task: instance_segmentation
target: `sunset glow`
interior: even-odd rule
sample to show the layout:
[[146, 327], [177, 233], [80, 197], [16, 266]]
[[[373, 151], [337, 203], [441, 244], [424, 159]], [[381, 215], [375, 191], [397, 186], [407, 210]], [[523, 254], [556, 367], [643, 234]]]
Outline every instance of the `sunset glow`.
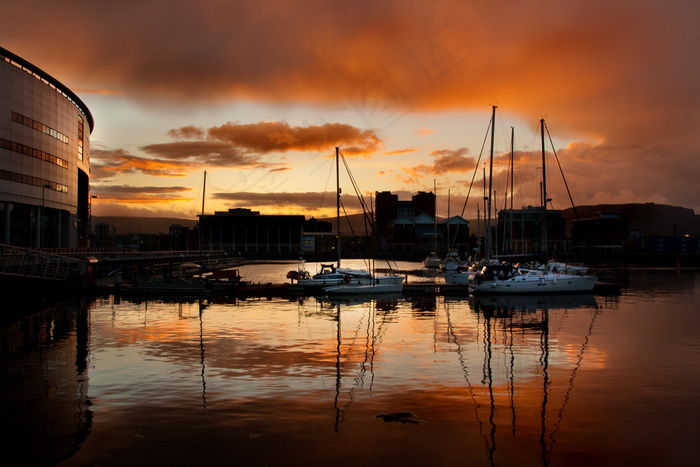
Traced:
[[[333, 214], [335, 183], [332, 166], [335, 147], [340, 147], [364, 195], [390, 190], [404, 199], [437, 186], [439, 217], [462, 208], [474, 179], [464, 217], [474, 218], [483, 193], [483, 172], [490, 148], [484, 146], [493, 104], [497, 106], [494, 186], [499, 204], [511, 190], [506, 185], [512, 126], [515, 134], [515, 206], [538, 205], [541, 164], [540, 119], [545, 118], [575, 204], [656, 202], [700, 210], [699, 154], [697, 82], [700, 74], [695, 58], [697, 4], [684, 1], [507, 2], [497, 6], [487, 2], [368, 2], [270, 1], [265, 3], [205, 1], [173, 5], [160, 0], [137, 3], [59, 4], [44, 0], [5, 6], [0, 45], [41, 68], [74, 91], [90, 108], [96, 123], [90, 140], [92, 215], [162, 216], [192, 218], [201, 212], [203, 171], [207, 170], [206, 212], [245, 207], [267, 214], [282, 213], [321, 217]], [[556, 161], [549, 148], [548, 189], [556, 209], [571, 207]], [[348, 179], [341, 180], [348, 210], [357, 210]], [[54, 20], [59, 15], [72, 18], [74, 29]]]

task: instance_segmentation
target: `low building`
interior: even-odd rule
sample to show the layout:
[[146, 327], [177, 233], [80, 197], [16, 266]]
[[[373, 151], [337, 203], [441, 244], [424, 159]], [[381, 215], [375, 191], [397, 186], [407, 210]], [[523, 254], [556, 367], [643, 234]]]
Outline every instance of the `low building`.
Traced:
[[606, 212], [596, 211], [591, 218], [577, 220], [571, 221], [572, 245], [575, 249], [585, 251], [595, 251], [597, 250], [610, 252], [617, 251], [622, 251], [628, 244], [630, 237], [630, 232], [627, 221], [618, 212]]
[[[546, 210], [546, 223], [543, 225], [544, 208], [528, 206], [518, 210], [501, 210], [498, 214], [498, 221], [492, 233], [491, 238], [494, 246], [493, 250], [501, 254], [538, 254], [546, 250], [551, 253], [565, 252], [567, 248], [566, 231], [566, 221], [560, 210]], [[545, 250], [544, 245], [545, 237], [547, 245]]]
[[217, 212], [213, 215], [199, 215], [199, 227], [202, 250], [224, 250], [232, 254], [297, 257], [304, 247], [302, 241], [304, 231], [305, 217], [301, 215], [262, 215], [257, 211], [252, 211], [248, 209], [237, 208], [222, 212]]

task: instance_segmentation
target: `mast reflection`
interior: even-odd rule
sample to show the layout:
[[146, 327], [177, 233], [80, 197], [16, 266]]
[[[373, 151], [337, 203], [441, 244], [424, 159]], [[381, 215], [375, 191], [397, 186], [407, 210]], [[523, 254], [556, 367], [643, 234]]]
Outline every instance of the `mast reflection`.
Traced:
[[[575, 379], [584, 357], [600, 308], [594, 295], [584, 294], [540, 297], [534, 296], [497, 296], [469, 297], [468, 302], [469, 310], [475, 315], [477, 331], [482, 348], [481, 381], [477, 385], [471, 377], [468, 362], [474, 362], [473, 355], [471, 359], [450, 317], [452, 301], [445, 302], [450, 340], [455, 346], [468, 388], [480, 434], [483, 438], [485, 457], [490, 465], [496, 465], [501, 458], [508, 455], [509, 448], [526, 442], [538, 447], [539, 463], [549, 465], [557, 434], [563, 422], [566, 406], [571, 399]], [[582, 341], [572, 369], [567, 370], [566, 350], [558, 347], [556, 334], [571, 312], [590, 314], [590, 320], [582, 333]], [[568, 385], [553, 385], [553, 376], [569, 372]], [[558, 398], [551, 390], [565, 387], [567, 392]], [[556, 313], [556, 323], [552, 323], [552, 313]]]

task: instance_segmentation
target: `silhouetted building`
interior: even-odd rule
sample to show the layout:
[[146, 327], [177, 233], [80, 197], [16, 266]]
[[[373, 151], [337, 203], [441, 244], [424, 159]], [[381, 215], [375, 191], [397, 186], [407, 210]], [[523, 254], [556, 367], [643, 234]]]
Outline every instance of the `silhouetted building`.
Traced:
[[424, 214], [434, 218], [436, 214], [435, 209], [435, 205], [436, 201], [434, 193], [430, 192], [420, 192], [412, 197], [414, 217]]
[[102, 248], [110, 246], [109, 225], [105, 223], [102, 222], [95, 224], [94, 228], [95, 236], [95, 246]]
[[469, 248], [469, 221], [457, 216], [436, 223], [435, 196], [433, 192], [419, 192], [409, 201], [399, 201], [398, 196], [387, 192], [376, 192], [375, 205], [376, 221], [380, 232], [389, 249], [398, 256], [409, 257], [417, 257], [435, 251], [445, 254], [448, 249], [455, 248], [461, 251]]
[[71, 90], [33, 64], [0, 47], [0, 174], [0, 243], [26, 247], [87, 247], [90, 233], [89, 156], [89, 138], [94, 126], [93, 118], [87, 107]]
[[237, 208], [222, 212], [217, 212], [213, 215], [199, 215], [199, 226], [203, 250], [225, 250], [231, 253], [271, 255], [276, 254], [282, 254], [295, 257], [303, 249], [302, 240], [305, 219], [304, 215], [262, 215], [257, 211], [252, 211], [248, 209]]
[[414, 219], [420, 215], [425, 214], [431, 217], [435, 218], [435, 197], [434, 193], [419, 192], [409, 201], [402, 201], [398, 200], [398, 196], [387, 191], [382, 192], [375, 192], [375, 221], [381, 237], [388, 240], [389, 236], [388, 228], [390, 224], [402, 218], [407, 219]]
[[[492, 228], [491, 236], [493, 251], [502, 254], [538, 254], [545, 251], [543, 243], [545, 236], [545, 231], [543, 227], [543, 218], [544, 210], [540, 207], [529, 206], [519, 210], [503, 210], [499, 212], [497, 225]], [[567, 246], [566, 237], [566, 222], [560, 210], [546, 210], [546, 232], [547, 246], [546, 251], [552, 254], [566, 251]]]
[[651, 236], [646, 239], [647, 251], [654, 253], [696, 253], [700, 252], [700, 243], [698, 238], [688, 236], [676, 237]]
[[382, 192], [375, 192], [375, 222], [379, 235], [383, 238], [387, 239], [387, 228], [390, 223], [399, 217], [398, 210], [399, 201], [398, 200], [398, 196], [387, 191]]
[[592, 218], [571, 221], [572, 245], [578, 249], [591, 249], [598, 250], [602, 249], [608, 251], [617, 250], [621, 250], [625, 247], [630, 235], [627, 220], [621, 217], [618, 213], [608, 212], [595, 212]]
[[[169, 249], [172, 251], [186, 251], [190, 250], [190, 233], [192, 229], [183, 226], [179, 224], [173, 224], [169, 226], [169, 238], [170, 242]], [[197, 248], [195, 245], [195, 251]]]

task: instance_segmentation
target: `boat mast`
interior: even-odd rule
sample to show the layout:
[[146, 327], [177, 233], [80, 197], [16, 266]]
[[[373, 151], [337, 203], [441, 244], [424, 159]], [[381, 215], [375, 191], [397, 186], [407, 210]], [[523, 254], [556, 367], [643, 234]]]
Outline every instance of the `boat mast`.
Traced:
[[341, 191], [339, 181], [339, 149], [340, 148], [336, 147], [336, 171], [337, 193], [337, 267], [340, 268], [341, 266], [341, 245], [340, 222], [340, 199]]
[[[483, 201], [483, 207], [485, 218], [486, 218], [487, 207], [487, 203], [488, 197], [486, 189], [486, 172], [485, 167], [482, 168], [483, 178], [483, 194], [484, 192]], [[487, 233], [485, 228], [484, 235], [484, 241], [485, 251], [484, 249], [485, 258], [486, 260], [486, 249], [487, 245], [486, 241]], [[479, 232], [481, 232], [480, 229], [480, 225], [479, 228]]]
[[450, 239], [450, 189], [448, 189], [448, 198], [447, 219], [447, 224], [446, 229], [447, 227], [446, 248], [446, 257], [449, 256], [450, 250], [450, 243], [449, 245]]
[[[508, 180], [506, 185], [503, 214], [503, 229], [502, 250], [502, 254], [505, 254], [509, 250], [513, 251], [512, 224], [513, 196], [513, 173], [514, 131], [514, 127], [511, 127], [511, 139], [510, 152], [509, 165], [508, 169], [510, 178]], [[510, 184], [510, 212], [508, 208], [508, 201], [509, 197], [508, 190]], [[508, 242], [506, 235], [510, 231], [510, 237]]]
[[490, 161], [489, 179], [488, 202], [487, 228], [486, 239], [486, 249], [485, 253], [487, 261], [491, 259], [491, 212], [492, 208], [491, 203], [491, 196], [493, 185], [492, 181], [493, 167], [493, 163], [494, 143], [495, 133], [494, 129], [495, 125], [495, 115], [497, 106], [494, 105], [492, 109], [491, 136]]
[[206, 169], [204, 172], [203, 184], [202, 205], [202, 211], [200, 219], [200, 239], [199, 244], [200, 248], [200, 257], [201, 257], [203, 249], [203, 245], [204, 233], [203, 231], [201, 219], [203, 219], [204, 213], [205, 204], [206, 182]]
[[509, 221], [510, 229], [509, 227], [510, 237], [510, 248], [514, 254], [513, 241], [513, 234], [512, 230], [513, 224], [512, 220], [513, 212], [513, 200], [514, 178], [514, 127], [511, 127], [511, 144], [510, 163], [510, 167], [511, 171], [510, 174], [511, 178], [510, 183], [510, 187], [511, 191], [510, 196], [510, 210]]
[[202, 217], [204, 214], [205, 203], [206, 183], [206, 169], [204, 172], [203, 188], [202, 203]]
[[545, 261], [548, 256], [547, 253], [547, 244], [548, 240], [547, 235], [547, 205], [548, 201], [546, 183], [546, 157], [545, 136], [545, 132], [544, 128], [545, 124], [545, 120], [541, 118], [541, 129], [542, 151], [542, 185], [543, 207], [542, 211], [543, 215], [542, 233], [543, 243], [543, 251], [545, 255]]
[[434, 179], [434, 222], [433, 245], [433, 250], [436, 254], [437, 252], [437, 216], [438, 212], [437, 201], [437, 196], [436, 179]]

